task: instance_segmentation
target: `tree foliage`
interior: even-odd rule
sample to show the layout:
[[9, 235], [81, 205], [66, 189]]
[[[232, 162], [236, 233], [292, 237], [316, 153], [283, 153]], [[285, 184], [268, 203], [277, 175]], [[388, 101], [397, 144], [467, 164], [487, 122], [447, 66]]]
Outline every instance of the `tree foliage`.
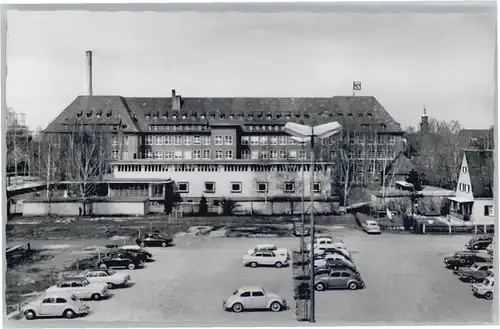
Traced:
[[240, 206], [237, 202], [231, 199], [227, 198], [222, 198], [218, 203], [221, 208], [222, 212], [222, 214], [227, 216], [229, 215], [233, 215], [235, 210]]
[[164, 207], [164, 211], [166, 215], [172, 213], [173, 208], [177, 206], [183, 200], [179, 192], [175, 191], [174, 186], [172, 183], [170, 184], [166, 184], [165, 186]]
[[206, 197], [203, 194], [200, 200], [199, 207], [199, 214], [204, 215], [208, 213], [208, 205]]

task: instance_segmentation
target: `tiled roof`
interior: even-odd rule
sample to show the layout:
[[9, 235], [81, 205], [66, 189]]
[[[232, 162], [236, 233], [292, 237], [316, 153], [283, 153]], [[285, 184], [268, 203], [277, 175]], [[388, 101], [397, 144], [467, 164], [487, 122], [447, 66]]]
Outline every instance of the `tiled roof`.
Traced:
[[483, 198], [493, 198], [493, 182], [494, 168], [493, 151], [477, 150], [464, 150], [465, 154], [472, 187], [472, 192], [474, 197]]
[[[284, 124], [289, 121], [300, 122], [307, 124], [318, 124], [334, 120], [338, 121], [345, 127], [358, 126], [370, 127], [375, 130], [383, 132], [402, 132], [402, 128], [373, 96], [337, 96], [329, 98], [181, 98], [181, 110], [172, 110], [172, 98], [146, 98], [111, 96], [79, 96], [48, 126], [47, 131], [56, 129], [60, 125], [75, 118], [77, 113], [90, 111], [94, 114], [101, 110], [105, 113], [111, 111], [112, 117], [100, 116], [100, 120], [109, 120], [121, 118], [127, 127], [124, 131], [148, 131], [151, 124], [179, 124], [183, 123], [206, 124], [216, 121], [240, 123], [244, 125], [253, 124], [266, 124], [277, 125]], [[86, 120], [86, 116], [82, 115], [81, 119]]]
[[410, 171], [415, 168], [415, 166], [413, 162], [401, 152], [387, 165], [386, 169], [386, 173], [389, 175], [394, 173], [396, 175], [404, 175], [409, 174]]

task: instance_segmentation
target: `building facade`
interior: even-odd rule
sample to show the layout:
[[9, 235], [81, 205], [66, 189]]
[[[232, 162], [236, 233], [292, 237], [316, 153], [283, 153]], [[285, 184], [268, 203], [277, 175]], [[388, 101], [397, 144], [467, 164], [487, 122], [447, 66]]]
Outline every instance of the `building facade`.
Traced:
[[[84, 126], [101, 135], [92, 142], [101, 144], [100, 151], [108, 164], [106, 173], [100, 173], [101, 179], [108, 182], [110, 196], [149, 197], [160, 202], [164, 192], [164, 185], [155, 183], [159, 180], [173, 180], [185, 200], [197, 203], [202, 196], [212, 199], [231, 198], [241, 203], [243, 208], [270, 208], [269, 203], [281, 204], [280, 208], [293, 208], [292, 199], [298, 201], [302, 195], [302, 173], [305, 181], [305, 194], [308, 199], [311, 179], [310, 155], [311, 151], [309, 145], [299, 145], [283, 130], [287, 121], [314, 125], [337, 120], [343, 127], [342, 133], [318, 142], [314, 151], [318, 162], [315, 171], [314, 189], [318, 199], [329, 205], [335, 196], [333, 185], [347, 168], [348, 174], [343, 177], [361, 185], [378, 181], [383, 167], [393, 160], [403, 147], [403, 132], [400, 126], [374, 97], [360, 96], [343, 96], [327, 98], [183, 98], [173, 90], [170, 98], [131, 98], [115, 96], [79, 96], [46, 128], [45, 135], [54, 137], [62, 153], [75, 138], [66, 138]], [[62, 173], [75, 166], [60, 164]]]

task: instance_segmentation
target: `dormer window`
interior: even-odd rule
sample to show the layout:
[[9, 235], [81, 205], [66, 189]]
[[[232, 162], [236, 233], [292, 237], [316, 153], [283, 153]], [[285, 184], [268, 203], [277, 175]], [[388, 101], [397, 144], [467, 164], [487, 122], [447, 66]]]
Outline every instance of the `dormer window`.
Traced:
[[150, 118], [150, 113], [146, 113], [145, 116], [145, 118], [149, 120]]
[[163, 119], [167, 119], [168, 117], [168, 115], [165, 111], [163, 114], [162, 112], [162, 117]]
[[358, 113], [359, 118], [360, 117], [363, 117], [363, 113]]
[[111, 117], [112, 115], [112, 111], [108, 111], [106, 115], [107, 117]]
[[383, 130], [384, 128], [385, 130], [386, 126], [385, 124], [381, 124], [380, 126]]
[[282, 115], [280, 114], [282, 113], [277, 113], [276, 116], [277, 119], [280, 119]]
[[205, 119], [205, 114], [201, 114], [200, 117], [201, 119]]
[[[304, 118], [308, 119], [309, 118], [309, 114], [307, 113], [305, 113], [303, 114]], [[325, 113], [326, 115], [326, 112]]]
[[234, 119], [234, 115], [231, 113], [230, 115], [229, 113], [229, 118], [232, 119]]
[[369, 117], [372, 117], [372, 113], [367, 113], [368, 118]]
[[211, 118], [215, 119], [216, 115], [215, 112], [211, 112], [210, 117], [211, 115]]
[[248, 126], [248, 130], [251, 131], [253, 131], [253, 126]]
[[194, 113], [191, 114], [191, 117], [193, 120], [196, 119], [197, 115], [195, 111]]
[[220, 119], [224, 119], [225, 118], [225, 114], [224, 113], [220, 113]]
[[253, 119], [253, 113], [248, 113], [248, 117], [249, 119]]
[[348, 117], [353, 117], [353, 114], [352, 113], [348, 113]]
[[259, 119], [262, 119], [263, 115], [263, 113], [261, 112], [259, 113], [257, 114], [259, 115], [257, 115]]
[[174, 114], [172, 117], [173, 120], [176, 120], [177, 119], [177, 115]]
[[92, 113], [92, 111], [88, 111], [90, 112], [86, 112], [86, 116], [89, 117], [91, 117]]
[[267, 116], [268, 121], [269, 119], [270, 121], [272, 117], [269, 113]]
[[182, 115], [182, 119], [186, 119], [186, 115]]
[[290, 115], [286, 115], [286, 119], [290, 119], [292, 117]]
[[254, 129], [255, 127], [255, 131], [259, 131], [260, 130], [260, 126], [255, 126]]
[[244, 113], [242, 112], [238, 114], [238, 118], [240, 119], [244, 119]]
[[77, 113], [77, 117], [81, 117], [82, 115], [82, 111], [81, 111]]
[[342, 118], [343, 114], [342, 112], [338, 112], [337, 114], [340, 118], [341, 116]]
[[96, 115], [96, 117], [101, 117], [102, 116], [102, 112], [97, 112]]
[[300, 113], [296, 113], [295, 116], [296, 118], [300, 118]]

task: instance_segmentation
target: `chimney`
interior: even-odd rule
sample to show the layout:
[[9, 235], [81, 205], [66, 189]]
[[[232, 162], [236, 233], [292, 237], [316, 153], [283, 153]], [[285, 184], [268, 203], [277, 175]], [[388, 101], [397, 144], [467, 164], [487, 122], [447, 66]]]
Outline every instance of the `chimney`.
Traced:
[[180, 95], [176, 95], [176, 93], [175, 89], [172, 89], [172, 110], [176, 111], [180, 111], [180, 106], [181, 100], [180, 102], [181, 97]]
[[86, 77], [86, 92], [87, 96], [92, 96], [92, 51], [86, 51]]

